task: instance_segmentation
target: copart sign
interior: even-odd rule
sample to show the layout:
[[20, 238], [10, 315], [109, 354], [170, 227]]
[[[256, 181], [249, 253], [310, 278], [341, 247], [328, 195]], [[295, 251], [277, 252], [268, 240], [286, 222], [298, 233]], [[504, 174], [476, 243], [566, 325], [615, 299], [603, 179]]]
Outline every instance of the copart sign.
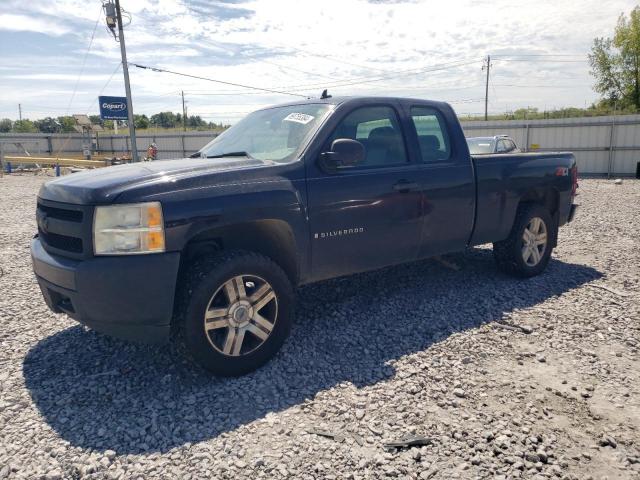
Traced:
[[100, 117], [104, 120], [128, 120], [128, 113], [126, 97], [101, 96], [99, 97]]

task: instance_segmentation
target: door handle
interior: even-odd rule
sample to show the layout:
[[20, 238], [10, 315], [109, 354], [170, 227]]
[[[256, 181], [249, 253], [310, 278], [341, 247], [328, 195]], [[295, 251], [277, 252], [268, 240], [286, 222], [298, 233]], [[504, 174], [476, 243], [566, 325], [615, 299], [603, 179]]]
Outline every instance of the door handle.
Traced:
[[417, 190], [418, 188], [418, 184], [414, 182], [410, 182], [405, 180], [400, 180], [395, 184], [393, 185], [393, 189], [401, 193], [407, 193], [413, 190]]

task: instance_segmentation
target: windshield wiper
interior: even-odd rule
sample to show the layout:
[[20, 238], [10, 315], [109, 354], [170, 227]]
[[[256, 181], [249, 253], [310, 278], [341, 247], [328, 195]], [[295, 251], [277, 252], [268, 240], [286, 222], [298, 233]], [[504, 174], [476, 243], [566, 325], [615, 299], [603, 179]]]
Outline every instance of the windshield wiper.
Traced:
[[234, 152], [229, 152], [217, 155], [208, 155], [207, 158], [214, 158], [233, 157], [242, 157], [253, 158], [248, 152], [244, 151], [236, 151]]

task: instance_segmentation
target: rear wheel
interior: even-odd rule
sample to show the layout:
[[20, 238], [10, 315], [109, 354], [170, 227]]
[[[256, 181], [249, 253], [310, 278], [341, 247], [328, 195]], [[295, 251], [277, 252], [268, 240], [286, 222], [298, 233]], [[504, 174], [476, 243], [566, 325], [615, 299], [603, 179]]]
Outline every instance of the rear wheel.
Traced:
[[187, 351], [205, 368], [219, 375], [240, 375], [256, 369], [268, 361], [281, 347], [289, 332], [293, 314], [293, 289], [286, 275], [278, 265], [268, 258], [255, 253], [232, 251], [195, 263], [188, 274], [184, 300], [186, 305], [184, 313], [184, 341]]
[[507, 273], [523, 277], [529, 277], [537, 275], [545, 269], [549, 261], [552, 250], [552, 240], [555, 234], [552, 216], [548, 210], [541, 205], [531, 204], [519, 208], [510, 236], [506, 240], [494, 243], [493, 248], [494, 257], [499, 268]]

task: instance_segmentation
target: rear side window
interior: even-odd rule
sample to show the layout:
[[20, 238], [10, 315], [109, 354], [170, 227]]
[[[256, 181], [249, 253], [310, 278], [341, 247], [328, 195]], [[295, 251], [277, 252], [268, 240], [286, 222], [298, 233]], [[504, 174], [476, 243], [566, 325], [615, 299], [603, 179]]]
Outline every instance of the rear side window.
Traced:
[[416, 129], [422, 160], [429, 163], [449, 160], [451, 156], [450, 142], [444, 120], [439, 111], [429, 107], [411, 107], [411, 114], [412, 120]]
[[403, 136], [396, 113], [391, 107], [383, 106], [375, 106], [371, 107], [363, 107], [356, 109], [347, 115], [340, 123], [330, 138], [330, 141], [341, 138], [353, 139], [362, 143], [365, 149], [365, 159], [358, 167], [379, 167], [403, 164], [408, 162]]

